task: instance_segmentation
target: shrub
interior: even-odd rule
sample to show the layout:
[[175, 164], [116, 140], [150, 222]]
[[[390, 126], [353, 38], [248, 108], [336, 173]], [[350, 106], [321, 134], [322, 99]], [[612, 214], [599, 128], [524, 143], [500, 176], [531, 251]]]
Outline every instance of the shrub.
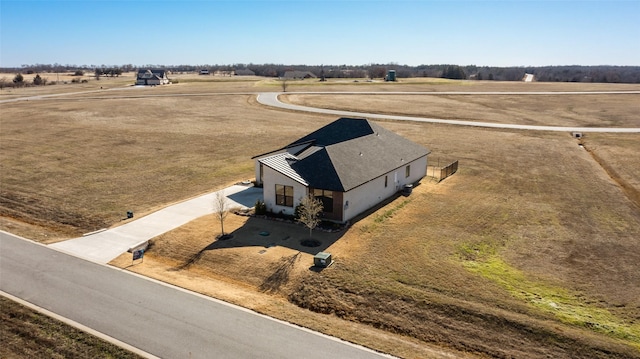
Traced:
[[255, 214], [258, 215], [263, 215], [267, 214], [267, 210], [266, 205], [263, 201], [259, 200], [255, 202]]
[[24, 78], [22, 74], [20, 73], [19, 73], [14, 77], [13, 82], [15, 85], [15, 86], [19, 87], [23, 85], [24, 83]]
[[33, 84], [37, 86], [40, 86], [46, 84], [46, 79], [44, 79], [38, 74], [34, 77], [33, 82]]

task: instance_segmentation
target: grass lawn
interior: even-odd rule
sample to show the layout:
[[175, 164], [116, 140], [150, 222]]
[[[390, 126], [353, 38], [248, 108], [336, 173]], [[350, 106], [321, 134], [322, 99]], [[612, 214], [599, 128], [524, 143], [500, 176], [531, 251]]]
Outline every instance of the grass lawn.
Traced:
[[[224, 229], [236, 231], [232, 240], [216, 243], [219, 223], [210, 215], [155, 239], [143, 263], [128, 269], [187, 287], [296, 323], [406, 358], [458, 355], [503, 357], [640, 358], [640, 242], [640, 139], [638, 134], [588, 134], [579, 141], [567, 133], [486, 129], [406, 122], [378, 121], [383, 126], [431, 149], [430, 164], [460, 160], [459, 172], [439, 183], [425, 178], [411, 196], [397, 198], [337, 234], [318, 233], [323, 249], [332, 253], [337, 263], [321, 273], [309, 270], [313, 249], [300, 248], [298, 241], [309, 233], [296, 225], [230, 215]], [[253, 92], [280, 91], [278, 81], [259, 79], [236, 81], [184, 76], [177, 85], [144, 89], [126, 89], [47, 100], [3, 103], [0, 162], [2, 166], [1, 228], [46, 243], [117, 224], [128, 209], [143, 214], [170, 203], [253, 177], [252, 156], [280, 147], [332, 121], [336, 118], [267, 108], [256, 103]], [[549, 125], [637, 127], [638, 95], [593, 95], [552, 98], [541, 96], [416, 96], [288, 95], [287, 101], [349, 109], [475, 120]], [[343, 81], [318, 82], [302, 81], [289, 84], [286, 91], [565, 91], [638, 89], [630, 85], [498, 83], [417, 79], [396, 84]], [[122, 257], [112, 264], [126, 267], [132, 263]], [[267, 238], [255, 234], [266, 228], [273, 234]]]

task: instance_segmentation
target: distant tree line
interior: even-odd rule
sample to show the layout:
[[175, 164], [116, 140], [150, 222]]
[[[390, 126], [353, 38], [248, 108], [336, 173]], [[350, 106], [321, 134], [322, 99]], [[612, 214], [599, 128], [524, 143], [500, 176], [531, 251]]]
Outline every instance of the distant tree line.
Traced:
[[103, 67], [105, 68], [99, 67], [101, 68], [95, 68], [94, 70], [94, 74], [97, 80], [101, 76], [117, 77], [121, 75], [124, 71], [122, 68], [116, 67]]
[[102, 76], [118, 76], [122, 73], [150, 68], [161, 68], [176, 73], [195, 72], [205, 68], [212, 72], [219, 71], [228, 71], [249, 69], [258, 76], [273, 77], [281, 77], [288, 71], [308, 71], [314, 74], [319, 78], [384, 78], [389, 70], [396, 70], [396, 78], [431, 77], [458, 79], [509, 81], [521, 81], [526, 73], [533, 74], [537, 81], [550, 82], [588, 82], [611, 83], [640, 83], [640, 66], [577, 66], [505, 67], [477, 66], [473, 65], [462, 66], [451, 64], [439, 64], [412, 66], [393, 63], [385, 64], [349, 65], [298, 65], [241, 63], [228, 65], [169, 65], [153, 64], [137, 65], [129, 64], [117, 66], [109, 65], [63, 65], [57, 64], [45, 64], [23, 65], [18, 68], [0, 68], [0, 72], [29, 74], [67, 72], [83, 73], [92, 73], [98, 78]]

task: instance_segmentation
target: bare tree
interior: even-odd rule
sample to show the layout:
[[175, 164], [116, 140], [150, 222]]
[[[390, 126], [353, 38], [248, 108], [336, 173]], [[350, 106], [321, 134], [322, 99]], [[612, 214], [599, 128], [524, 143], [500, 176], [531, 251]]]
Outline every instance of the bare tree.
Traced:
[[216, 192], [216, 195], [214, 201], [214, 211], [217, 211], [216, 214], [219, 219], [221, 223], [221, 238], [225, 236], [224, 227], [224, 219], [226, 218], [229, 211], [228, 205], [226, 200], [226, 196], [224, 194], [222, 190]]
[[303, 223], [310, 231], [310, 237], [312, 237], [312, 231], [320, 222], [320, 215], [323, 209], [322, 201], [313, 197], [311, 194], [301, 199], [298, 210], [298, 216], [299, 214], [298, 222]]

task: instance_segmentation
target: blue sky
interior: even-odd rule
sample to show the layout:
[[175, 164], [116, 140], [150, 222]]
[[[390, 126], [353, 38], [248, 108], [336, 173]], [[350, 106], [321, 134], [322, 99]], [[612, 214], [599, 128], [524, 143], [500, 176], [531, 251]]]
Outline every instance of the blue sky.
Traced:
[[12, 67], [27, 64], [124, 65], [233, 64], [262, 63], [324, 65], [360, 65], [372, 63], [485, 65], [490, 66], [600, 65], [640, 65], [640, 0], [622, 1], [429, 1], [425, 0], [401, 1], [315, 1], [309, 0], [287, 1], [118, 1], [0, 0], [0, 67]]

